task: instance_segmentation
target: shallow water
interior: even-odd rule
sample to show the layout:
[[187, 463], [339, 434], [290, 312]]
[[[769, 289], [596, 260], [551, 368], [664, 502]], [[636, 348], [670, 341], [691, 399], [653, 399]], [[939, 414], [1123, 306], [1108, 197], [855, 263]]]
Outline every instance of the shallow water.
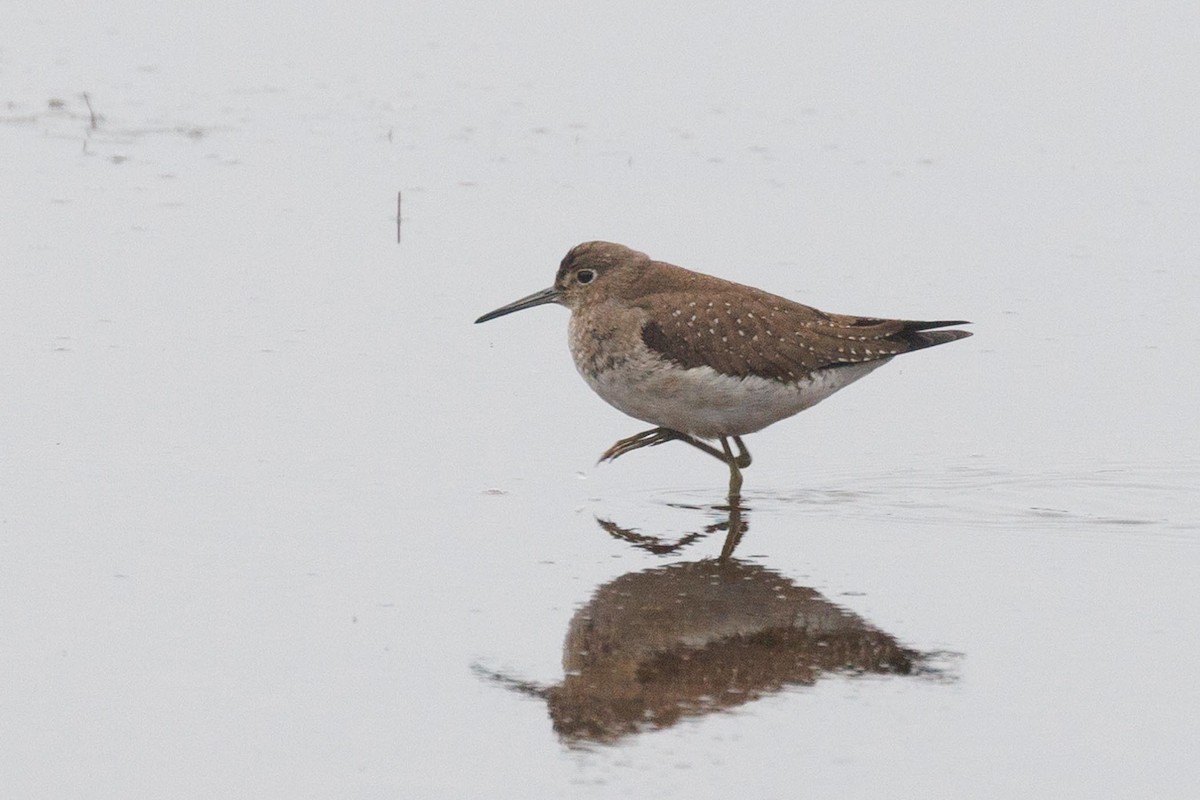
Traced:
[[[129, 2], [95, 18], [19, 2], [0, 42], [0, 320], [6, 429], [0, 441], [0, 783], [12, 797], [912, 796], [1161, 797], [1192, 795], [1200, 697], [1187, 669], [1200, 655], [1194, 624], [1200, 555], [1200, 321], [1200, 167], [1195, 152], [1198, 11], [1113, 7], [1085, 18], [1034, 8], [946, 10], [931, 18], [875, 7], [747, 12], [742, 7], [612, 8], [599, 12], [461, 6], [153, 9]], [[568, 247], [592, 237], [622, 241], [658, 257], [840, 312], [974, 320], [974, 338], [899, 359], [822, 404], [746, 440], [754, 455], [737, 520], [725, 505], [725, 467], [687, 447], [666, 445], [593, 466], [609, 444], [644, 427], [602, 404], [573, 372], [561, 308], [537, 309], [474, 327], [477, 315], [548, 284]], [[732, 559], [718, 565], [730, 526], [743, 529]]]

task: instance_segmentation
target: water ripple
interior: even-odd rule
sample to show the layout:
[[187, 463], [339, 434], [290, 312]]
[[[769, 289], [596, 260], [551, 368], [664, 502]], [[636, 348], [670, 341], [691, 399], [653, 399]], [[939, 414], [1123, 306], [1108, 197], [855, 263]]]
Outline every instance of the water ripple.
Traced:
[[[1100, 533], [1200, 541], [1200, 459], [1170, 462], [1138, 463], [1065, 463], [1053, 468], [1019, 471], [975, 463], [910, 469], [900, 473], [868, 472], [823, 473], [796, 491], [747, 491], [744, 501], [756, 516], [836, 513], [842, 517], [959, 527], [1014, 528], [1089, 535]], [[672, 508], [699, 508], [712, 504], [712, 492], [697, 489], [684, 491], [645, 490], [641, 499]]]

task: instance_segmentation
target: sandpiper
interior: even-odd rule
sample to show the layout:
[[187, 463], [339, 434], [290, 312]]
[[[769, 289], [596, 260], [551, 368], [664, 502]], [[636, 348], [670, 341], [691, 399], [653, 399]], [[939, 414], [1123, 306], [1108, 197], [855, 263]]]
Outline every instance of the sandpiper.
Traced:
[[[573, 247], [561, 263], [553, 285], [481, 316], [476, 324], [540, 304], [557, 303], [570, 308], [569, 344], [577, 369], [595, 392], [618, 410], [657, 426], [616, 442], [600, 457], [603, 462], [641, 448], [679, 439], [725, 462], [730, 470], [730, 495], [737, 495], [751, 458], [741, 438], [808, 408], [903, 353], [949, 342], [972, 335], [964, 330], [935, 330], [967, 321], [911, 321], [826, 313], [764, 291], [650, 259], [647, 255], [620, 244], [593, 240]], [[703, 440], [718, 439], [720, 450]]]

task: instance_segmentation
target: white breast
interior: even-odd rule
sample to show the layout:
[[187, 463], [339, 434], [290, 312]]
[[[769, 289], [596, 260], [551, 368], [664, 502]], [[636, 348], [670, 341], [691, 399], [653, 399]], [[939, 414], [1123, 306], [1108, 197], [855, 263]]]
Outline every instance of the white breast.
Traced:
[[611, 369], [596, 373], [580, 368], [580, 372], [594, 391], [610, 404], [629, 415], [653, 424], [706, 438], [752, 433], [808, 408], [884, 364], [888, 359], [819, 370], [792, 385], [757, 377], [738, 378], [721, 374], [707, 366], [683, 370], [671, 366], [644, 349], [640, 354]]

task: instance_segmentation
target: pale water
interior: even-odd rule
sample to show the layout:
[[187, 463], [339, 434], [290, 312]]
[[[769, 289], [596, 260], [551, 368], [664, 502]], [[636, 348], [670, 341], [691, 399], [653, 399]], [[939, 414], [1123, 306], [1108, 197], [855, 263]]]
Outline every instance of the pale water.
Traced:
[[[6, 797], [1194, 797], [1197, 787], [1200, 531], [1200, 159], [1197, 144], [1200, 12], [1193, 4], [1073, 8], [844, 5], [827, 11], [712, 4], [531, 9], [515, 4], [107, 6], [87, 11], [9, 2], [0, 39], [0, 588], [0, 784]], [[900, 358], [813, 409], [748, 438], [743, 538], [725, 567], [716, 565], [729, 525], [723, 465], [683, 445], [666, 445], [594, 467], [606, 447], [645, 426], [605, 406], [573, 371], [562, 308], [542, 308], [474, 327], [477, 315], [548, 284], [568, 247], [594, 237], [624, 242], [658, 257], [842, 313], [974, 320], [974, 338]]]

